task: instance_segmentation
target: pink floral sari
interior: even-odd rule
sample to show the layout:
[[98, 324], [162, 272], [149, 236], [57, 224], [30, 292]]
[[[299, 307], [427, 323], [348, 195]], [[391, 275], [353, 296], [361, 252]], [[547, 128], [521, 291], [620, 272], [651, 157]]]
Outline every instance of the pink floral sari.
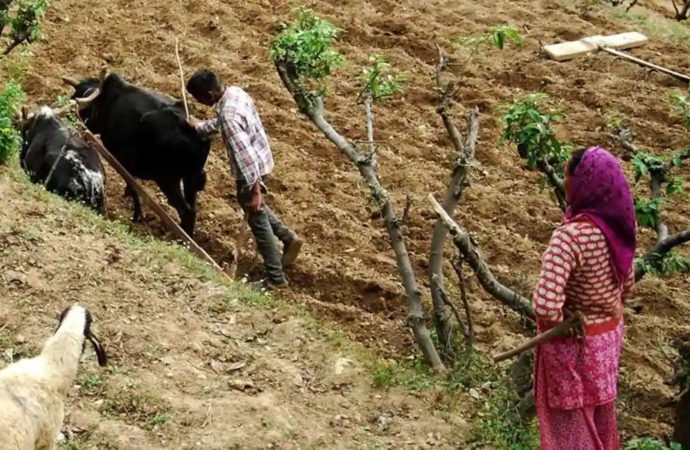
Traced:
[[619, 450], [620, 445], [615, 408], [615, 400], [617, 396], [618, 368], [623, 339], [623, 322], [617, 329], [580, 340], [572, 338], [558, 338], [544, 344], [537, 348], [535, 362], [535, 402], [539, 421], [542, 450]]

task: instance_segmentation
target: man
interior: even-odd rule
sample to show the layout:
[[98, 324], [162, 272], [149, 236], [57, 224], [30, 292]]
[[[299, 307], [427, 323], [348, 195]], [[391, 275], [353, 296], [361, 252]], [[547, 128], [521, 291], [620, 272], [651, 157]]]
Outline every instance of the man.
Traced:
[[[192, 117], [188, 119], [189, 124], [200, 134], [208, 136], [220, 132], [227, 148], [228, 155], [237, 184], [237, 198], [246, 215], [259, 251], [263, 258], [267, 277], [261, 282], [261, 286], [269, 290], [286, 287], [287, 283], [283, 270], [294, 262], [301, 248], [302, 242], [294, 232], [285, 226], [265, 203], [264, 195], [267, 191], [263, 179], [272, 173], [274, 162], [267, 137], [253, 100], [249, 94], [239, 87], [233, 86], [225, 87], [213, 72], [206, 70], [199, 70], [189, 80], [186, 86], [187, 91], [199, 102], [208, 106], [213, 106], [216, 117], [210, 120], [202, 121]], [[283, 242], [282, 259], [278, 250], [276, 237]]]

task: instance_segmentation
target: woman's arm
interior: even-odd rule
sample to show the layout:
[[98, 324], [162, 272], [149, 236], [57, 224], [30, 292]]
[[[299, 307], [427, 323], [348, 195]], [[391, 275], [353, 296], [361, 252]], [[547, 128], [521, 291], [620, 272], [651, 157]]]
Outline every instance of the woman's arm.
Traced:
[[622, 296], [622, 300], [624, 301], [631, 296], [635, 283], [635, 268], [634, 263], [630, 272], [623, 285]]
[[533, 295], [533, 308], [538, 321], [545, 324], [551, 324], [563, 322], [563, 307], [566, 300], [565, 289], [572, 270], [577, 266], [579, 249], [574, 237], [569, 233], [565, 227], [561, 227], [554, 232], [545, 253], [542, 258], [542, 267], [538, 282]]

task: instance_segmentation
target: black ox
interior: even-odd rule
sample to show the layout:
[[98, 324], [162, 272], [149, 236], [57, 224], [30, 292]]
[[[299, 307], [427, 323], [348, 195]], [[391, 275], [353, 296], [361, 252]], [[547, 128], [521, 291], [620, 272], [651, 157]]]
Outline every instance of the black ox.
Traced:
[[[91, 132], [99, 134], [104, 145], [123, 166], [136, 178], [154, 181], [180, 216], [181, 226], [189, 235], [193, 235], [196, 218], [196, 204], [198, 192], [204, 189], [206, 180], [204, 168], [210, 149], [210, 141], [202, 138], [187, 124], [183, 105], [163, 95], [130, 84], [117, 74], [111, 72], [100, 79], [91, 78], [80, 81], [63, 78], [64, 82], [72, 86], [75, 91], [72, 98], [80, 102], [80, 117]], [[133, 188], [128, 184], [124, 194], [133, 198], [133, 221], [140, 221], [142, 216], [139, 198]]]
[[43, 184], [47, 190], [55, 193], [67, 199], [78, 201], [100, 212], [105, 213], [104, 185], [105, 177], [103, 168], [95, 150], [85, 143], [80, 136], [70, 131], [58, 117], [56, 111], [43, 105], [28, 117], [23, 117], [21, 123], [22, 145], [20, 156], [20, 165], [29, 176], [32, 182]]

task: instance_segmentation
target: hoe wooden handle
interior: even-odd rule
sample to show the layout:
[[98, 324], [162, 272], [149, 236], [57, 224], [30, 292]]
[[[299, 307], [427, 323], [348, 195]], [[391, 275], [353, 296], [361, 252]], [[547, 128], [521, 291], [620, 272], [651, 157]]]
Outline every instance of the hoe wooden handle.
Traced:
[[563, 337], [566, 333], [566, 332], [575, 327], [581, 327], [584, 323], [584, 318], [580, 312], [576, 312], [573, 316], [547, 331], [536, 336], [528, 340], [519, 346], [509, 351], [493, 356], [494, 364], [511, 358], [524, 352], [534, 348], [556, 337]]
[[690, 84], [690, 77], [675, 71], [649, 62], [614, 49], [603, 46], [598, 47], [603, 51], [615, 56], [632, 62], [642, 66], [671, 76], [685, 83]]

